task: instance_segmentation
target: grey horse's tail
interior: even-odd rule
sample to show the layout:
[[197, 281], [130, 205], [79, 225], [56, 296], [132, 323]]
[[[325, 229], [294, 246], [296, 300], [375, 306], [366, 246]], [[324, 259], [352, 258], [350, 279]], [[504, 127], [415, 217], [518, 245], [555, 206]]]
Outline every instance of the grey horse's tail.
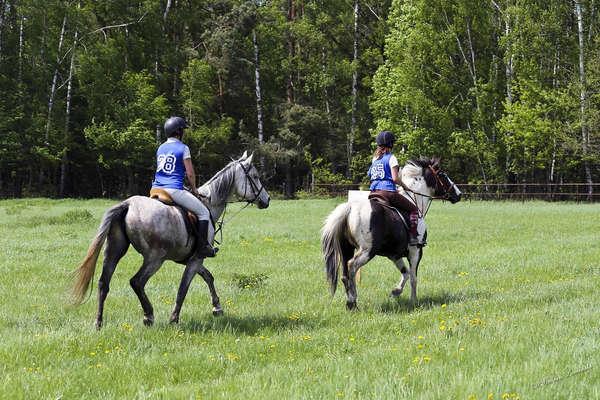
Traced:
[[128, 201], [124, 201], [119, 204], [112, 207], [106, 211], [104, 215], [95, 237], [90, 245], [86, 256], [78, 268], [73, 273], [74, 281], [72, 289], [72, 302], [75, 304], [81, 304], [89, 287], [90, 282], [94, 274], [99, 254], [113, 222], [123, 218], [129, 207]]
[[332, 295], [335, 293], [337, 287], [339, 266], [342, 261], [342, 240], [345, 240], [344, 236], [347, 225], [347, 220], [350, 209], [350, 203], [344, 203], [337, 206], [334, 210], [326, 219], [322, 229], [321, 244], [325, 265], [325, 270], [327, 278], [329, 282]]

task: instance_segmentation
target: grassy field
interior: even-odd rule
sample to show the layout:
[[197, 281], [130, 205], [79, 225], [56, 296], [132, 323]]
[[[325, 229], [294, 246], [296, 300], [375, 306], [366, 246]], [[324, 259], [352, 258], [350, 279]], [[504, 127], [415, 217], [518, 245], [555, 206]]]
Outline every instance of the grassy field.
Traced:
[[388, 295], [401, 276], [390, 261], [376, 258], [364, 267], [359, 292], [359, 312], [346, 312], [343, 285], [333, 298], [329, 295], [320, 254], [319, 233], [322, 220], [340, 200], [274, 201], [266, 211], [248, 207], [226, 227], [220, 254], [205, 264], [212, 272], [226, 315], [213, 318], [208, 290], [199, 276], [193, 281], [178, 327], [167, 324], [183, 268], [169, 261], [149, 282], [147, 292], [155, 307], [156, 324], [151, 328], [143, 327], [141, 307], [128, 282], [142, 262], [140, 256], [131, 248], [115, 272], [105, 310], [104, 328], [99, 332], [93, 329], [97, 291], [86, 304], [74, 309], [65, 303], [70, 273], [83, 257], [105, 209], [115, 202], [104, 200], [63, 200], [32, 199], [0, 201], [0, 397], [9, 399], [114, 399], [185, 399], [189, 398], [298, 399], [342, 398], [395, 399], [600, 399], [600, 204], [571, 204], [491, 202], [436, 203], [428, 214], [429, 240], [419, 272], [419, 306], [410, 309], [407, 290], [398, 301]]

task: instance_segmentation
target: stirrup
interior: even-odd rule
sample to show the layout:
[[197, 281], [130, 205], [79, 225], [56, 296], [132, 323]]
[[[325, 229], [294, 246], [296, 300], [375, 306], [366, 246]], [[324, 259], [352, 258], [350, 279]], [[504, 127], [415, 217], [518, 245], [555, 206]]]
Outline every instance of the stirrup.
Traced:
[[196, 250], [195, 255], [197, 255], [204, 258], [211, 257], [215, 257], [219, 249], [217, 247], [213, 247], [208, 244], [206, 244], [206, 245]]

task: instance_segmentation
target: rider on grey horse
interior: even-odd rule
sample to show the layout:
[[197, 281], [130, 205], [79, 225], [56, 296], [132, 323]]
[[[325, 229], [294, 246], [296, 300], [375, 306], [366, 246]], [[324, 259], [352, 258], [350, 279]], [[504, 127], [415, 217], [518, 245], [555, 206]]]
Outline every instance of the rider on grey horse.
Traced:
[[398, 209], [410, 212], [409, 239], [409, 245], [414, 246], [425, 246], [424, 236], [426, 229], [425, 223], [417, 205], [406, 193], [402, 194], [397, 191], [396, 185], [403, 185], [399, 171], [399, 164], [397, 158], [392, 154], [392, 150], [395, 140], [393, 133], [388, 131], [382, 131], [377, 135], [376, 140], [377, 148], [374, 153], [371, 165], [368, 172], [371, 181], [369, 198], [376, 197], [384, 198], [390, 205]]
[[[162, 189], [168, 193], [176, 204], [180, 205], [193, 212], [198, 216], [198, 222], [195, 226], [197, 239], [196, 255], [203, 257], [214, 257], [218, 249], [213, 247], [208, 241], [208, 232], [210, 221], [210, 214], [208, 209], [198, 198], [199, 194], [195, 185], [196, 179], [189, 148], [182, 141], [184, 129], [188, 127], [186, 122], [182, 117], [175, 116], [167, 119], [164, 125], [164, 131], [168, 138], [157, 150], [157, 167], [154, 180], [152, 184], [152, 188]], [[184, 181], [186, 177], [190, 185], [190, 191], [184, 189]]]

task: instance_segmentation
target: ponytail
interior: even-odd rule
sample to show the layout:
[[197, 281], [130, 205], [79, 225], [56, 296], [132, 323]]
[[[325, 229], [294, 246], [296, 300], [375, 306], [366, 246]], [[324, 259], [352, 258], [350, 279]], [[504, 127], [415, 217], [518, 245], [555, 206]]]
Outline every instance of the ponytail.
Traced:
[[381, 146], [377, 146], [377, 147], [373, 155], [373, 158], [377, 159], [381, 158], [384, 154], [391, 152], [391, 148], [389, 147]]

